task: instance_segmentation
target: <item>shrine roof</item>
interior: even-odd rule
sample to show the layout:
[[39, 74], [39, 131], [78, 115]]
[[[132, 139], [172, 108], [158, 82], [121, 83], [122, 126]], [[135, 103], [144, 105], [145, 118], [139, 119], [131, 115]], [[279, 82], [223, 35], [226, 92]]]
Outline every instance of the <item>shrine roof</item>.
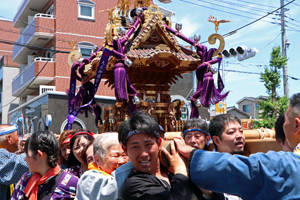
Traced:
[[132, 49], [125, 55], [130, 58], [141, 58], [148, 59], [153, 57], [159, 54], [159, 55], [166, 54], [173, 55], [179, 59], [183, 61], [200, 62], [201, 62], [201, 60], [200, 58], [196, 58], [190, 55], [188, 55], [182, 52], [176, 52], [172, 50], [166, 49], [155, 49], [149, 48], [151, 49]]

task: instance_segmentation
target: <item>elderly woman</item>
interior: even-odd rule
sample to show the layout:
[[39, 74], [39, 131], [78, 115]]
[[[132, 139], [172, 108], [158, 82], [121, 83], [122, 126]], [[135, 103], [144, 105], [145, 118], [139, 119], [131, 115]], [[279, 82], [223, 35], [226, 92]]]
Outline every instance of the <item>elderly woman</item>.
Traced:
[[91, 199], [104, 200], [117, 199], [117, 193], [118, 189], [116, 183], [111, 175], [112, 172], [120, 166], [128, 161], [128, 157], [126, 156], [119, 143], [117, 133], [103, 133], [96, 138], [93, 144], [94, 150], [94, 162], [89, 164], [89, 171], [83, 174], [78, 183], [76, 199], [85, 200]]
[[26, 141], [25, 145], [25, 149], [26, 155], [25, 160], [27, 163], [29, 168], [29, 172], [27, 172], [23, 175], [15, 188], [11, 199], [27, 199], [31, 200], [44, 199], [74, 199], [78, 178], [62, 170], [57, 163], [58, 159], [59, 151], [59, 145], [57, 140], [54, 135], [47, 131], [40, 131], [32, 134]]
[[87, 131], [78, 131], [73, 134], [68, 136], [70, 139], [70, 146], [71, 150], [67, 161], [67, 167], [66, 171], [67, 171], [73, 174], [79, 178], [84, 172], [88, 170], [88, 164], [86, 160], [86, 151], [89, 146], [93, 143], [94, 139], [94, 133]]

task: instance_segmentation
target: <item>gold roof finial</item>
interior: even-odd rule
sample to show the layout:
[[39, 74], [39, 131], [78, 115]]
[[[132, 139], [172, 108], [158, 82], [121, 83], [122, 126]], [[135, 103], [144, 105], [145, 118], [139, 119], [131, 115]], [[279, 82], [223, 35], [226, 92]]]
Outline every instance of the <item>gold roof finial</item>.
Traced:
[[210, 22], [214, 23], [215, 24], [215, 28], [216, 32], [216, 34], [219, 29], [218, 26], [219, 28], [219, 23], [223, 23], [232, 22], [228, 20], [221, 20], [217, 21], [217, 18], [216, 18], [212, 16], [210, 16], [210, 18], [209, 16], [207, 20]]
[[98, 11], [101, 13], [102, 12], [107, 12], [108, 13], [108, 17], [109, 23], [114, 24], [116, 19], [116, 14], [115, 16], [114, 12], [116, 9], [116, 7], [111, 8], [113, 9], [102, 10]]
[[60, 42], [65, 42], [69, 44], [70, 44], [70, 45], [73, 51], [74, 50], [75, 50], [77, 42], [79, 42], [77, 41], [83, 37], [80, 37], [75, 40], [67, 41], [68, 40], [62, 41]]

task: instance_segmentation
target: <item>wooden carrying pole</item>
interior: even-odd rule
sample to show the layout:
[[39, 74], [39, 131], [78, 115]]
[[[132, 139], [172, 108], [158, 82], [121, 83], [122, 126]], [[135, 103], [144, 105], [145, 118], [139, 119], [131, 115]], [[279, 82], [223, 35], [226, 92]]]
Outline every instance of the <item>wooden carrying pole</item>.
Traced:
[[[280, 151], [281, 150], [275, 139], [275, 131], [270, 129], [265, 129], [261, 128], [263, 129], [244, 130], [244, 134], [246, 139], [245, 146], [245, 151], [244, 155], [247, 156], [254, 153], [261, 152], [265, 153], [269, 151], [270, 150], [276, 151]], [[164, 146], [171, 140], [176, 136], [181, 136], [181, 132], [166, 132], [165, 134], [166, 140], [162, 142], [162, 146]], [[209, 145], [208, 150], [212, 151], [214, 148], [212, 141]]]

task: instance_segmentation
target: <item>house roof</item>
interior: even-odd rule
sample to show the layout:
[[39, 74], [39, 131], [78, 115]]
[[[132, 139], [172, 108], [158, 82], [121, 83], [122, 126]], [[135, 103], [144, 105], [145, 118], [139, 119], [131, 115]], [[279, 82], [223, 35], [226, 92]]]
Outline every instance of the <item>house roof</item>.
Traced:
[[257, 99], [268, 99], [269, 97], [270, 96], [259, 95], [259, 96], [255, 98]]
[[235, 103], [237, 103], [238, 104], [245, 100], [256, 101], [264, 99], [268, 99], [268, 96], [259, 95], [259, 96], [255, 98], [256, 97], [244, 97]]
[[230, 106], [232, 107], [227, 107], [227, 113], [231, 111], [235, 111], [234, 110], [240, 113], [245, 116], [249, 117], [250, 119], [250, 115], [247, 113], [239, 109], [234, 106]]

